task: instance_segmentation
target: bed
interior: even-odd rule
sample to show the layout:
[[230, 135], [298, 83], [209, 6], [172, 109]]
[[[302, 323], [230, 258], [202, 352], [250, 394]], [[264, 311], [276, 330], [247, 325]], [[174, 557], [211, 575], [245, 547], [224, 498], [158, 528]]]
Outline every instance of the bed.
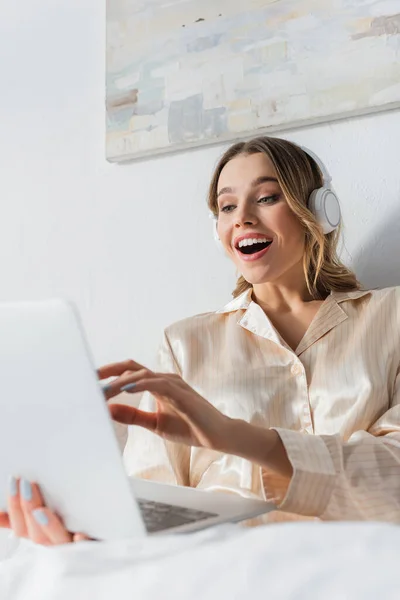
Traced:
[[400, 528], [394, 525], [379, 523], [331, 523], [305, 522], [269, 525], [253, 528], [227, 525], [190, 535], [150, 537], [145, 539], [106, 543], [86, 542], [54, 548], [45, 548], [26, 543], [10, 556], [0, 561], [0, 598], [10, 600], [134, 600], [205, 600], [264, 598], [278, 600], [398, 600], [400, 596], [400, 583], [398, 575], [398, 560], [400, 544]]

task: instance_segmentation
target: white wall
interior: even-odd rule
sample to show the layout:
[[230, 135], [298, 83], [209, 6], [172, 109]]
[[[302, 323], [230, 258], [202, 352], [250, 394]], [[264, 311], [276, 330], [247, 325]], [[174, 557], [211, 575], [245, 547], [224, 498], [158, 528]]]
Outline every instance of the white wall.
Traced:
[[[222, 149], [216, 147], [124, 166], [108, 165], [104, 158], [104, 51], [105, 8], [100, 0], [4, 0], [0, 4], [0, 261], [1, 269], [0, 300], [40, 298], [62, 294], [76, 301], [80, 308], [97, 363], [131, 356], [150, 365], [163, 327], [173, 320], [217, 307], [229, 300], [235, 272], [213, 246], [205, 202], [206, 191], [212, 168]], [[394, 112], [286, 133], [286, 137], [311, 147], [325, 159], [334, 177], [336, 188], [340, 194], [346, 227], [346, 247], [365, 282], [377, 285], [400, 284], [400, 168], [399, 164], [400, 112]]]

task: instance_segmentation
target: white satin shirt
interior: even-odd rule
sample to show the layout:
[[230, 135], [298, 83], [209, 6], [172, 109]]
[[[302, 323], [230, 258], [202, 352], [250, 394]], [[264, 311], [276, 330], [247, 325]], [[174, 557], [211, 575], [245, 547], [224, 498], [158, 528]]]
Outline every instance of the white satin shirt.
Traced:
[[[124, 454], [125, 465], [129, 475], [204, 489], [235, 492], [248, 497], [259, 497], [276, 502], [280, 510], [265, 515], [264, 521], [303, 519], [308, 517], [329, 520], [365, 519], [400, 521], [400, 287], [381, 290], [333, 293], [325, 300], [295, 352], [284, 342], [263, 311], [251, 298], [251, 289], [217, 312], [202, 314], [179, 322], [166, 329], [160, 352], [160, 371], [177, 373], [204, 397], [225, 414], [268, 428], [275, 428], [282, 440], [293, 468], [292, 479], [285, 478], [238, 457], [166, 442], [144, 429], [131, 426]], [[153, 410], [155, 401], [147, 393], [141, 400], [141, 409]]]

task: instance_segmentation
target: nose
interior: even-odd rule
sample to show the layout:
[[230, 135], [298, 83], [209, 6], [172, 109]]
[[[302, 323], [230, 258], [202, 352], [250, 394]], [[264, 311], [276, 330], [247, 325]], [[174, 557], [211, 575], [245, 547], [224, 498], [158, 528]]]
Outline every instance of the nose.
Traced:
[[237, 208], [235, 212], [235, 227], [252, 226], [257, 223], [257, 218], [255, 214], [250, 210], [252, 209], [248, 206], [245, 205]]

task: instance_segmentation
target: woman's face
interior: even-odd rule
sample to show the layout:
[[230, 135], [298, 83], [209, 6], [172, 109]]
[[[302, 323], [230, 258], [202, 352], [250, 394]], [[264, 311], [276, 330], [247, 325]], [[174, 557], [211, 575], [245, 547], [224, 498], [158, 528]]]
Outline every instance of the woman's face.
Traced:
[[218, 183], [218, 234], [226, 252], [233, 261], [239, 271], [249, 283], [255, 285], [268, 282], [275, 283], [289, 283], [294, 277], [297, 281], [303, 272], [302, 262], [305, 238], [303, 227], [288, 205], [278, 183], [275, 170], [269, 158], [263, 153], [248, 155], [240, 155], [233, 159], [223, 168]]

